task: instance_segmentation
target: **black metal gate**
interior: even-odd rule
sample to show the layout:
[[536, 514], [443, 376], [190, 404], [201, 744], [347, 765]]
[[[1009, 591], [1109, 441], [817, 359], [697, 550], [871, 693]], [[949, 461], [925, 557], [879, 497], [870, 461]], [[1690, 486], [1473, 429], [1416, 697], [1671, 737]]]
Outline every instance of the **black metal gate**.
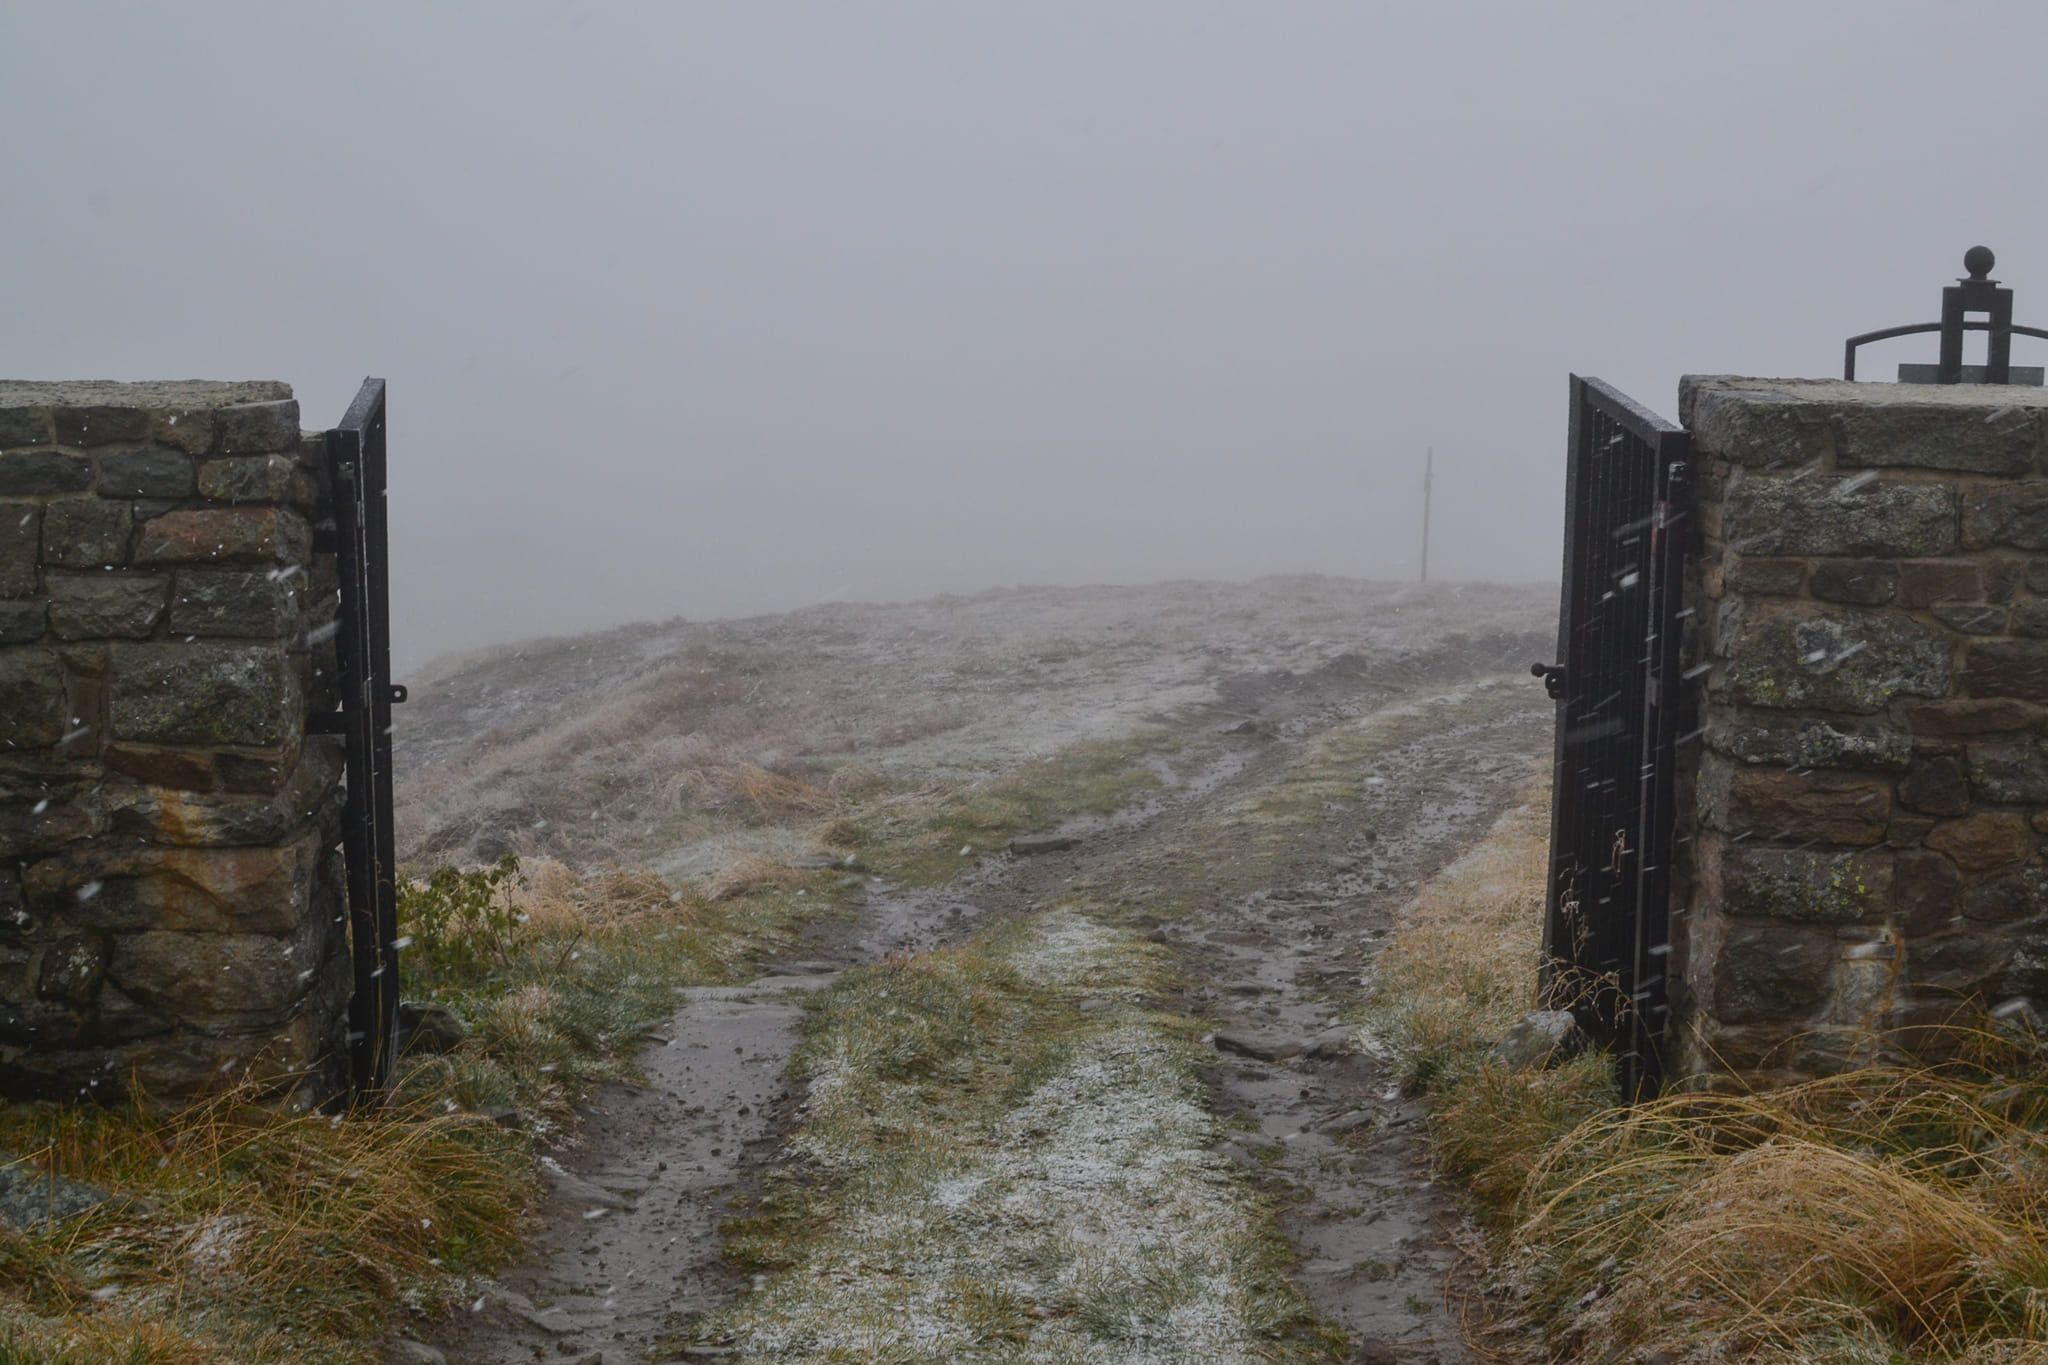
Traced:
[[327, 433], [331, 532], [323, 526], [318, 547], [335, 553], [341, 598], [336, 637], [340, 709], [310, 717], [309, 732], [343, 735], [346, 757], [343, 845], [355, 983], [350, 1009], [349, 1050], [353, 1085], [359, 1093], [380, 1089], [388, 1079], [397, 1044], [399, 1000], [392, 781], [391, 706], [405, 700], [405, 689], [390, 682], [386, 496], [386, 412], [384, 380], [366, 379], [339, 425]]
[[1657, 1088], [1667, 1018], [1668, 905], [1675, 816], [1675, 743], [1689, 723], [1681, 660], [1683, 576], [1692, 538], [1689, 436], [1602, 381], [1572, 376], [1558, 663], [1533, 666], [1558, 704], [1543, 989], [1548, 1006], [1571, 1009], [1595, 1040], [1620, 1052], [1624, 1092], [1640, 1096]]

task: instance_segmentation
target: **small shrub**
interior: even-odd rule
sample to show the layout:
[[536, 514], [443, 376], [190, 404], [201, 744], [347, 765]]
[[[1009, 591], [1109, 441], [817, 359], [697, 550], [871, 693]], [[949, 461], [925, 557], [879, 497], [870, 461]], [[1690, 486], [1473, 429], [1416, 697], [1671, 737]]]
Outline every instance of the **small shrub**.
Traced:
[[510, 893], [522, 883], [518, 858], [509, 854], [490, 867], [466, 871], [451, 867], [438, 868], [425, 882], [403, 883], [399, 889], [399, 923], [410, 939], [406, 963], [433, 978], [471, 980], [486, 976], [510, 961], [521, 918]]

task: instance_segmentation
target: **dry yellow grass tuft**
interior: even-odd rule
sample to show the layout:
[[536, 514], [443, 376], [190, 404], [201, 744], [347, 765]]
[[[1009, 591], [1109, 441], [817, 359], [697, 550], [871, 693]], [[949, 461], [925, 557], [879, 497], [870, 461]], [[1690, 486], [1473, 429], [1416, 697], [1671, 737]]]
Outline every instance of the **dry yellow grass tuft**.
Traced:
[[1951, 1051], [1967, 1060], [1937, 1069], [1874, 1068], [1797, 1085], [1743, 1093], [1674, 1093], [1647, 1105], [1618, 1106], [1607, 1061], [1592, 1056], [1549, 1071], [1509, 1071], [1490, 1059], [1489, 1043], [1533, 1003], [1546, 853], [1542, 801], [1533, 799], [1501, 821], [1489, 839], [1424, 888], [1379, 966], [1372, 1023], [1430, 1096], [1437, 1161], [1472, 1191], [1514, 1293], [1513, 1319], [1540, 1332], [1558, 1359], [1868, 1365], [2048, 1365], [2048, 1062], [2022, 1040], [1959, 1034]]

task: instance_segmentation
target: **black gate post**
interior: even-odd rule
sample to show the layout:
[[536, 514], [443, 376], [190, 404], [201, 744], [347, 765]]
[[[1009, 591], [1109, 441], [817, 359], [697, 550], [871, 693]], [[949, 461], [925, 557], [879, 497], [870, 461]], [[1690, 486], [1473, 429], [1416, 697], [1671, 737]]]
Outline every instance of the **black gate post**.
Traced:
[[346, 755], [346, 801], [343, 831], [351, 952], [356, 980], [350, 1006], [349, 1047], [353, 1085], [360, 1095], [382, 1088], [389, 1078], [397, 1042], [400, 991], [397, 940], [391, 744], [391, 705], [405, 700], [405, 690], [390, 683], [386, 497], [386, 412], [384, 380], [367, 378], [338, 427], [327, 433], [336, 557], [341, 599], [336, 642], [341, 711], [312, 718], [309, 730], [344, 735]]

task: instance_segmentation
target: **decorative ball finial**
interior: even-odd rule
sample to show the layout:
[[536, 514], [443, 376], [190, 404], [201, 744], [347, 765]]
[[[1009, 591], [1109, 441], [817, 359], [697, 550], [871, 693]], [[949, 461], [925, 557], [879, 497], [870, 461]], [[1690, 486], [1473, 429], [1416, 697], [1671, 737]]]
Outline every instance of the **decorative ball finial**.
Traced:
[[1991, 249], [1985, 246], [1979, 245], [1971, 248], [1965, 253], [1964, 264], [1971, 280], [1986, 280], [1995, 264], [1995, 256]]

